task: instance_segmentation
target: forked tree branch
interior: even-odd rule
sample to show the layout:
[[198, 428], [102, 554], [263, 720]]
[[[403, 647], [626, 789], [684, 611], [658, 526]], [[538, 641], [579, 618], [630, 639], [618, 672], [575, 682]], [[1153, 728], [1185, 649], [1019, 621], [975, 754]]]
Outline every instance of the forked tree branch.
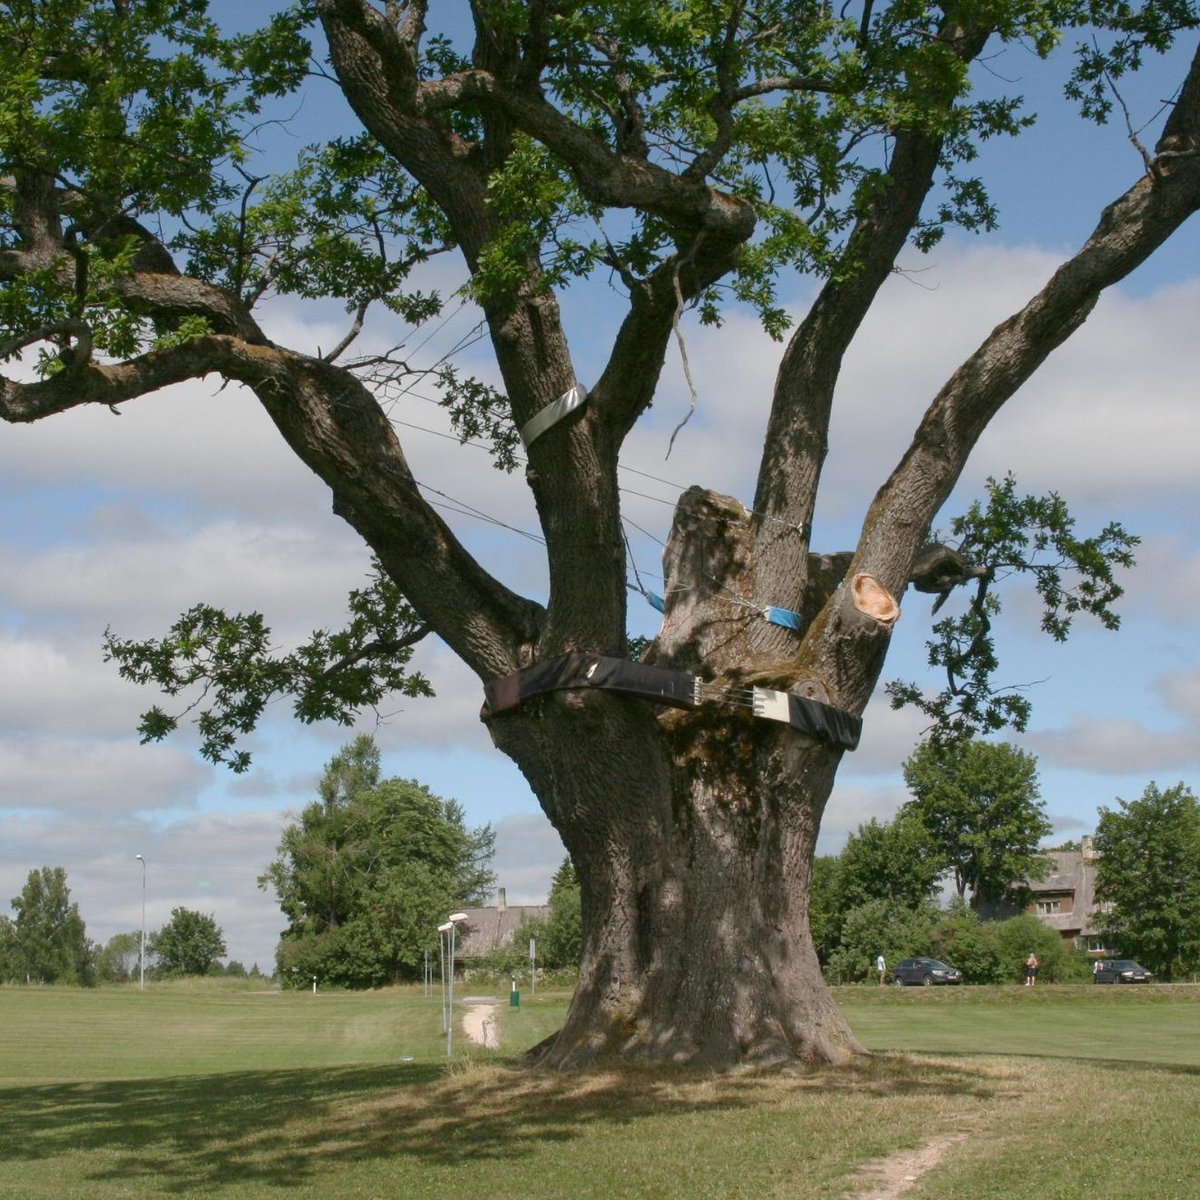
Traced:
[[927, 531], [965, 466], [967, 457], [990, 420], [1057, 347], [1082, 325], [1103, 292], [1139, 266], [1200, 208], [1200, 53], [1198, 49], [1176, 105], [1157, 146], [1152, 170], [1103, 211], [1096, 228], [1080, 251], [1057, 270], [1045, 286], [1023, 309], [999, 325], [946, 383], [930, 405], [903, 458], [869, 510], [852, 570], [872, 570], [890, 589], [901, 589]]

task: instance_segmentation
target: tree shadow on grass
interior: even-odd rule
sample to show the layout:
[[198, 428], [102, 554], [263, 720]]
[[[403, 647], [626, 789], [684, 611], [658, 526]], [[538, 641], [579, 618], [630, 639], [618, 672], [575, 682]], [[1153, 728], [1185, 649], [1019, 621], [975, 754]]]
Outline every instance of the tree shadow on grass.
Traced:
[[883, 1097], [955, 1096], [987, 1100], [1006, 1086], [982, 1072], [944, 1064], [915, 1065], [907, 1059], [874, 1058], [848, 1067], [780, 1073], [732, 1073], [704, 1075], [661, 1067], [568, 1075], [493, 1063], [452, 1067], [423, 1063], [369, 1067], [259, 1071], [145, 1080], [0, 1088], [0, 1154], [10, 1162], [45, 1162], [74, 1155], [86, 1156], [78, 1174], [94, 1183], [117, 1180], [177, 1193], [218, 1188], [227, 1183], [293, 1188], [341, 1165], [407, 1158], [418, 1164], [443, 1165], [518, 1158], [536, 1144], [571, 1141], [600, 1121], [618, 1129], [649, 1118], [775, 1105], [783, 1099], [803, 1103], [802, 1092]]

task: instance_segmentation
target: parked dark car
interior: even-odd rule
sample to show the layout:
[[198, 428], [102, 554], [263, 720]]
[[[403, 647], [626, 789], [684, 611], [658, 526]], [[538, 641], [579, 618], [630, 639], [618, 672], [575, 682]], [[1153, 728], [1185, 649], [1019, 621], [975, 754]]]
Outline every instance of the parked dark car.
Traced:
[[1146, 969], [1133, 960], [1099, 960], [1094, 964], [1093, 979], [1095, 984], [1123, 984], [1150, 983], [1154, 973]]
[[921, 957], [902, 960], [892, 970], [894, 986], [913, 985], [956, 985], [962, 983], [963, 977], [962, 971], [933, 958]]

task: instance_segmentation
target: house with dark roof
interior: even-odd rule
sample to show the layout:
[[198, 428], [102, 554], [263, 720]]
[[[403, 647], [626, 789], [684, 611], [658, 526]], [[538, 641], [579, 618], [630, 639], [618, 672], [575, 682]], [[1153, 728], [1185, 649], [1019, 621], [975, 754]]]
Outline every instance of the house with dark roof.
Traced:
[[1067, 942], [1076, 947], [1095, 953], [1107, 951], [1097, 919], [1101, 910], [1095, 899], [1097, 867], [1100, 856], [1095, 850], [1092, 836], [1084, 836], [1079, 850], [1057, 850], [1041, 852], [1041, 856], [1052, 863], [1051, 871], [1043, 880], [1025, 880], [1030, 898], [1026, 911], [1055, 931]]
[[456, 956], [461, 960], [480, 959], [494, 952], [511, 947], [517, 939], [523, 925], [529, 920], [549, 918], [550, 905], [507, 905], [505, 888], [500, 888], [497, 893], [496, 904], [492, 906], [468, 907], [461, 910], [467, 918], [458, 924]]

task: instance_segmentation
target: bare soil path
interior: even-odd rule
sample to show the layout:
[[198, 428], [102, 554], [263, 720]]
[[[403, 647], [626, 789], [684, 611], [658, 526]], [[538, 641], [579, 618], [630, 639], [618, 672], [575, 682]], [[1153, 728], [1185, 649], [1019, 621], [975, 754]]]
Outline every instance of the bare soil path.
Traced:
[[462, 1019], [463, 1031], [469, 1040], [488, 1049], [499, 1049], [499, 1038], [496, 1017], [498, 1002], [491, 998], [469, 997], [462, 1002], [467, 1007]]
[[915, 1149], [903, 1151], [868, 1165], [861, 1175], [863, 1190], [849, 1193], [849, 1200], [897, 1200], [914, 1187], [924, 1175], [937, 1166], [951, 1147], [967, 1138], [967, 1133], [959, 1132], [938, 1137]]

